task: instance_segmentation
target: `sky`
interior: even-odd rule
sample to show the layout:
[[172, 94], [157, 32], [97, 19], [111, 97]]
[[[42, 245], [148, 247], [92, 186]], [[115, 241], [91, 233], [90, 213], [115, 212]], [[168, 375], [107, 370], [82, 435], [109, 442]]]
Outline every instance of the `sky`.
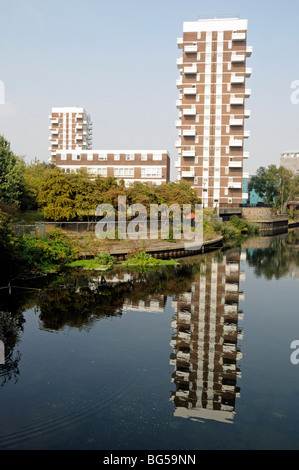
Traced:
[[[177, 46], [177, 38], [183, 36], [183, 22], [195, 21], [203, 17], [237, 17], [248, 20], [248, 45], [253, 47], [253, 53], [246, 66], [254, 69], [245, 86], [253, 91], [245, 106], [251, 111], [251, 118], [246, 121], [246, 130], [250, 130], [251, 136], [245, 142], [245, 151], [250, 151], [250, 158], [246, 161], [244, 170], [253, 175], [260, 166], [279, 165], [281, 153], [287, 150], [299, 150], [299, 90], [294, 101], [295, 90], [291, 88], [292, 84], [299, 89], [299, 4], [298, 0], [271, 1], [243, 0], [153, 0], [149, 1], [127, 0], [0, 0], [0, 133], [10, 142], [12, 150], [30, 163], [35, 158], [46, 162], [49, 157], [49, 117], [52, 107], [83, 106], [90, 115], [93, 122], [93, 149], [145, 149], [168, 150], [171, 157], [171, 180], [177, 178], [174, 163], [178, 157], [175, 142], [178, 138], [175, 122], [178, 118], [176, 79], [180, 76], [175, 60], [182, 55]], [[6, 95], [1, 93], [1, 83]]]

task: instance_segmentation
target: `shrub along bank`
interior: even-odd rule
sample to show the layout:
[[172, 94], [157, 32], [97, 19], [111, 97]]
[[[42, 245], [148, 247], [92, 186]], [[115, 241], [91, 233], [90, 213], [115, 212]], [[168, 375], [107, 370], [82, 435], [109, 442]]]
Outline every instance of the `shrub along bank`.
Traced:
[[[12, 217], [0, 210], [0, 254], [2, 267], [0, 277], [8, 278], [18, 274], [31, 271], [45, 273], [53, 273], [68, 267], [81, 267], [89, 269], [100, 269], [107, 270], [113, 266], [114, 260], [111, 255], [98, 248], [94, 260], [79, 260], [78, 243], [58, 229], [48, 233], [45, 237], [33, 237], [29, 236], [19, 237], [14, 233], [12, 225]], [[205, 209], [203, 227], [205, 236], [209, 239], [223, 235], [223, 246], [231, 246], [240, 242], [240, 238], [246, 236], [259, 233], [258, 227], [245, 220], [235, 216], [227, 222], [219, 222], [213, 218], [213, 212]], [[145, 253], [141, 252], [126, 260], [123, 266], [128, 267], [149, 267], [172, 264], [172, 260], [158, 260]]]

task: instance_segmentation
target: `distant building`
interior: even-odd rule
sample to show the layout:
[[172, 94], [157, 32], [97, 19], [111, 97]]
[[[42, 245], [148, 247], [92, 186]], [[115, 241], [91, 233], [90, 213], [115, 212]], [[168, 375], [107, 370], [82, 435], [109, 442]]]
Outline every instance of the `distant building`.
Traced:
[[298, 175], [299, 173], [299, 150], [295, 151], [289, 151], [282, 153], [280, 161], [280, 165], [289, 170], [293, 172], [293, 174]]
[[170, 157], [167, 150], [92, 150], [92, 123], [89, 115], [84, 108], [70, 108], [52, 108], [52, 112], [50, 116], [51, 123], [50, 130], [51, 131], [50, 140], [51, 161], [59, 168], [67, 173], [74, 173], [83, 168], [90, 176], [114, 177], [118, 180], [124, 180], [126, 186], [130, 186], [133, 182], [143, 182], [149, 185], [159, 185], [163, 183], [168, 183], [170, 179]]
[[52, 108], [52, 112], [50, 116], [51, 125], [49, 127], [51, 134], [49, 138], [50, 140], [50, 148], [52, 160], [54, 160], [57, 153], [67, 150], [85, 150], [92, 149], [92, 123], [89, 115], [83, 107], [62, 107], [60, 108]]
[[249, 153], [244, 151], [244, 141], [251, 133], [245, 129], [246, 118], [250, 117], [250, 111], [245, 108], [246, 98], [250, 98], [251, 90], [246, 88], [246, 79], [251, 76], [252, 69], [246, 66], [246, 61], [252, 52], [252, 47], [247, 46], [247, 20], [235, 18], [211, 19], [183, 23], [183, 37], [177, 40], [178, 47], [182, 50], [182, 57], [177, 59], [177, 65], [180, 71], [180, 76], [176, 84], [180, 91], [177, 107], [179, 111], [179, 119], [176, 124], [180, 139], [175, 143], [180, 157], [175, 165], [178, 170], [180, 180], [189, 181], [206, 207], [217, 207], [230, 204], [237, 205], [242, 203], [243, 160], [249, 157]]

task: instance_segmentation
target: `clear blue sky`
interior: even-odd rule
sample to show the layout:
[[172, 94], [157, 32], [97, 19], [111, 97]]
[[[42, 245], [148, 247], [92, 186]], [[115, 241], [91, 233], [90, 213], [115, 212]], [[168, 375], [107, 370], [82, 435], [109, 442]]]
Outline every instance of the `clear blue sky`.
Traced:
[[104, 149], [169, 149], [173, 163], [178, 157], [174, 143], [178, 138], [175, 124], [178, 114], [175, 104], [178, 94], [175, 83], [178, 76], [176, 59], [180, 54], [176, 44], [177, 37], [182, 37], [183, 21], [195, 21], [201, 16], [237, 16], [248, 20], [248, 44], [254, 47], [253, 55], [246, 64], [254, 69], [252, 76], [247, 82], [247, 87], [253, 90], [246, 107], [253, 114], [246, 124], [252, 135], [246, 143], [246, 149], [252, 153], [244, 169], [253, 174], [260, 165], [279, 164], [280, 154], [285, 150], [299, 149], [299, 106], [291, 103], [291, 82], [299, 79], [298, 59], [299, 55], [299, 0], [270, 1], [245, 0], [212, 0], [208, 1], [182, 0], [152, 0], [147, 2], [139, 0], [0, 0], [1, 22], [0, 37], [0, 79], [5, 85], [5, 104], [0, 105], [0, 131], [11, 143], [12, 149], [28, 161], [36, 157], [42, 161], [49, 158], [49, 115], [52, 106], [83, 106], [90, 114], [94, 124], [93, 149]]

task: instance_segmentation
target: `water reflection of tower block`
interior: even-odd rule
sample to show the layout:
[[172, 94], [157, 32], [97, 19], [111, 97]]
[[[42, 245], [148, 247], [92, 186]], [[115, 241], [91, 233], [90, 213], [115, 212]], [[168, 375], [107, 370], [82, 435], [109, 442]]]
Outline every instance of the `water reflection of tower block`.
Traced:
[[170, 363], [174, 365], [172, 381], [175, 385], [175, 391], [171, 394], [176, 408], [175, 415], [192, 418], [202, 418], [232, 421], [234, 413], [235, 400], [239, 393], [237, 385], [237, 380], [240, 375], [237, 365], [237, 360], [241, 357], [237, 346], [240, 335], [238, 324], [240, 317], [239, 306], [239, 296], [240, 254], [238, 250], [233, 252], [227, 252], [220, 261], [216, 258], [202, 266], [189, 291], [178, 296], [174, 305], [176, 313], [172, 323], [174, 332], [171, 343], [173, 350]]

